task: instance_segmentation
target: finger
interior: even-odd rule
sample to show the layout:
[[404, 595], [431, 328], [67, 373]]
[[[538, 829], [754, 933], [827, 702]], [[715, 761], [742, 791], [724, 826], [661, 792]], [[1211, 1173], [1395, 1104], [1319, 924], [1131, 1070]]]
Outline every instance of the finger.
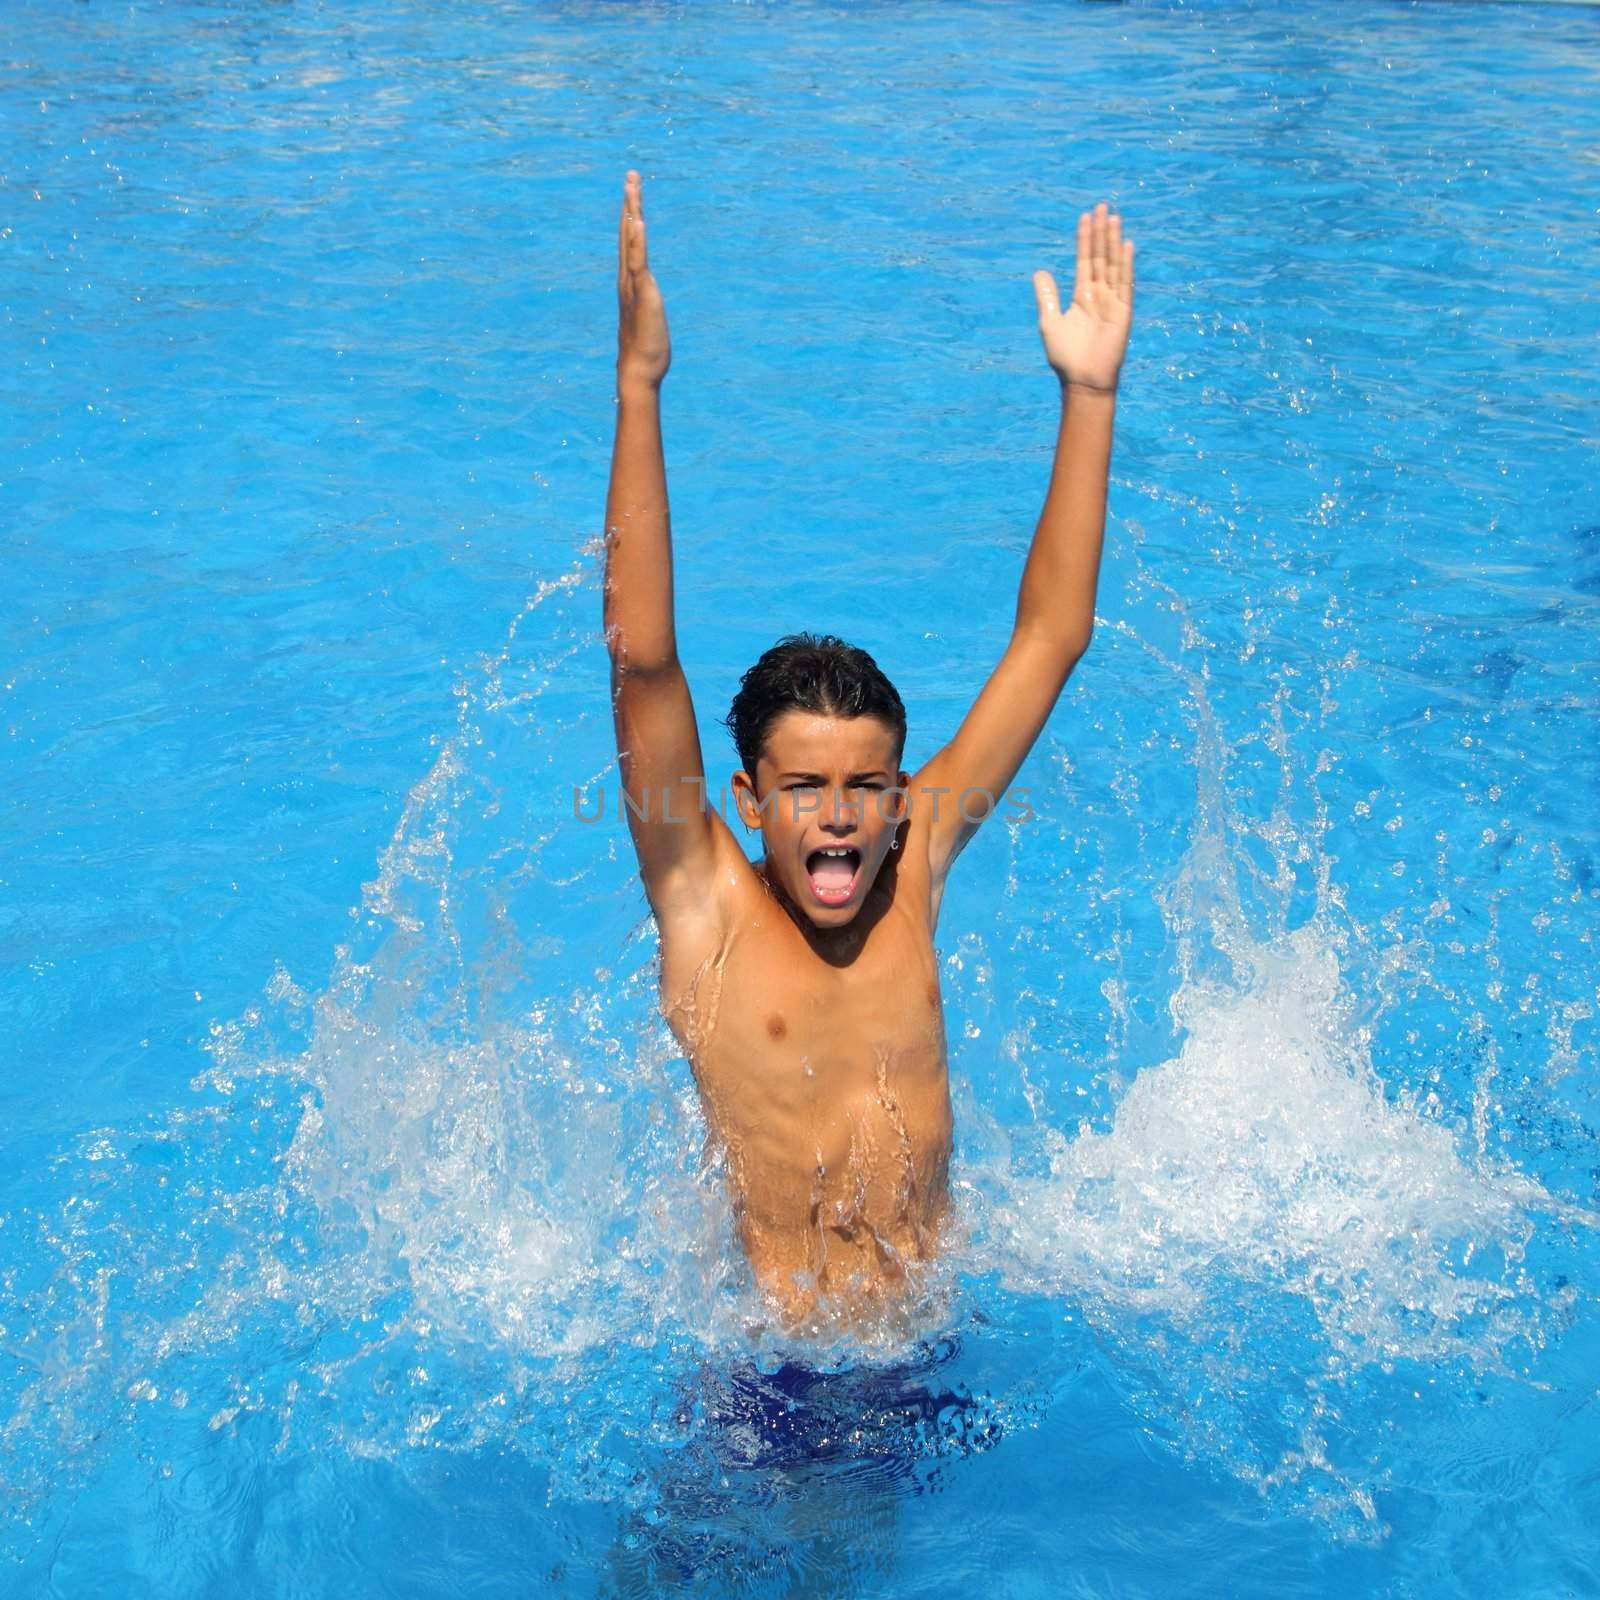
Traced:
[[1107, 219], [1106, 238], [1106, 281], [1109, 287], [1120, 293], [1122, 285], [1122, 247], [1120, 214], [1110, 212]]
[[1032, 279], [1041, 322], [1049, 318], [1054, 318], [1060, 314], [1059, 293], [1054, 277], [1047, 271], [1041, 270], [1035, 272]]
[[629, 268], [634, 274], [648, 271], [646, 237], [642, 192], [642, 180], [638, 172], [630, 169], [628, 176], [628, 189], [630, 218], [629, 237]]
[[1076, 261], [1073, 296], [1076, 301], [1085, 294], [1092, 280], [1091, 253], [1092, 247], [1091, 216], [1089, 212], [1082, 212], [1078, 220]]
[[1124, 240], [1123, 247], [1124, 296], [1131, 310], [1134, 298], [1135, 282], [1134, 256], [1136, 249], [1132, 240]]
[[636, 246], [636, 262], [634, 270], [641, 272], [648, 272], [646, 225], [642, 205], [642, 191], [635, 189], [634, 237]]
[[619, 287], [625, 277], [628, 269], [629, 237], [629, 222], [631, 198], [631, 188], [636, 175], [630, 170], [625, 176], [624, 187], [619, 216], [618, 263]]
[[1095, 284], [1104, 285], [1108, 282], [1108, 254], [1107, 250], [1108, 228], [1108, 205], [1103, 201], [1096, 205], [1093, 222], [1093, 245], [1092, 254]]

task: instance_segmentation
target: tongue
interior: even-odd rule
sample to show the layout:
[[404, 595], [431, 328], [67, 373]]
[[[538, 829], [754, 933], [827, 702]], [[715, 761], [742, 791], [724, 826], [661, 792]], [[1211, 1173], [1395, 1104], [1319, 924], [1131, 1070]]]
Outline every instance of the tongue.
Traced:
[[855, 872], [853, 859], [845, 856], [830, 856], [824, 855], [816, 858], [810, 873], [813, 883], [818, 891], [826, 893], [842, 893], [848, 891]]

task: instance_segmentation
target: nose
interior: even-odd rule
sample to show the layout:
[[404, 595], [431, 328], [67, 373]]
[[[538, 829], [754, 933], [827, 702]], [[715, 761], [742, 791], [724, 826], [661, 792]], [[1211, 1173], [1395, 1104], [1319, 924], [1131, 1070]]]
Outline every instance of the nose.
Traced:
[[842, 836], [854, 832], [859, 824], [859, 807], [846, 797], [848, 792], [841, 788], [835, 788], [830, 793], [830, 799], [825, 802], [819, 821], [821, 827], [830, 834]]

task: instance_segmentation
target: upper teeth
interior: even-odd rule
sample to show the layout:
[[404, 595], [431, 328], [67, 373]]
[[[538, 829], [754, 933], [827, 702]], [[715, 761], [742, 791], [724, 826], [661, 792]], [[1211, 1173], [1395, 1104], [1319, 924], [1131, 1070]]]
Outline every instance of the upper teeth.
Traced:
[[829, 847], [824, 849], [820, 852], [825, 855], [834, 856], [846, 856], [852, 852], [848, 847]]

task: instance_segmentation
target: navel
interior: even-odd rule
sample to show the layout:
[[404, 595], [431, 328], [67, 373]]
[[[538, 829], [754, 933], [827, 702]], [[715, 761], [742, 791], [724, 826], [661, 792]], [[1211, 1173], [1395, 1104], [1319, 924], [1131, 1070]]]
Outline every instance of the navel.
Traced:
[[780, 1014], [774, 1013], [767, 1019], [766, 1030], [770, 1038], [774, 1040], [780, 1040], [786, 1036], [787, 1028], [785, 1021]]

